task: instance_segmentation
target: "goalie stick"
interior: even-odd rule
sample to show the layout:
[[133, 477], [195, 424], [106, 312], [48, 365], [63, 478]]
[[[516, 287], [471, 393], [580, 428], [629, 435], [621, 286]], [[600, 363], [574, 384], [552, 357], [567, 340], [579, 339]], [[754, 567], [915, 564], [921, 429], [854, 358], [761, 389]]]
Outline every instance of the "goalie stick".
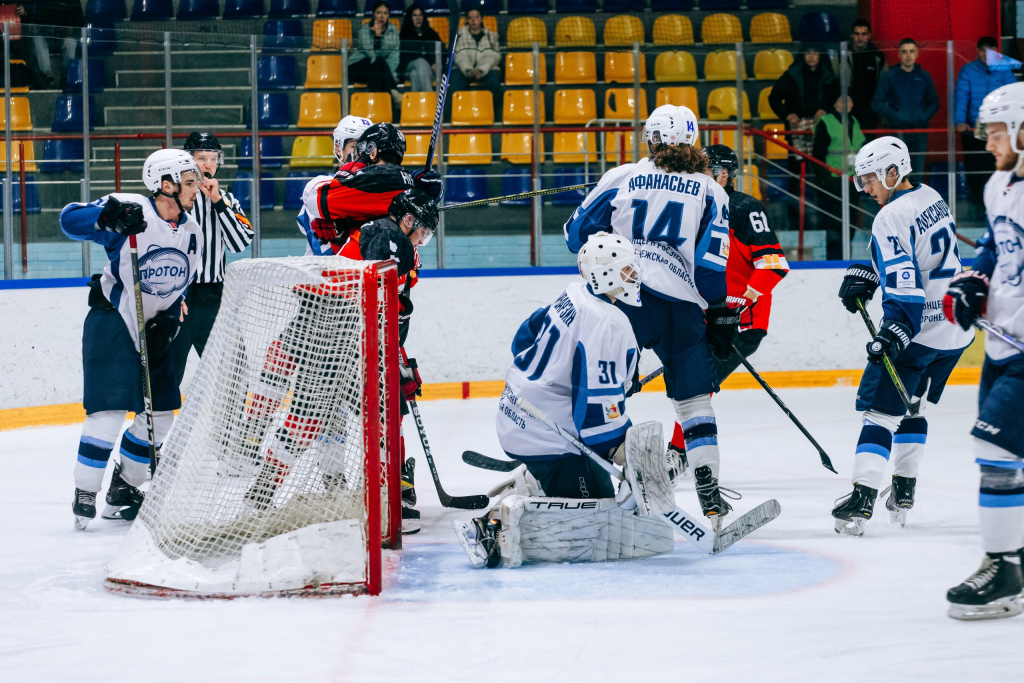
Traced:
[[[776, 518], [782, 510], [777, 500], [772, 499], [765, 502], [743, 515], [735, 522], [716, 534], [699, 520], [691, 516], [678, 506], [663, 515], [666, 522], [683, 537], [708, 554], [718, 554], [752, 532]], [[542, 412], [523, 397], [519, 397], [515, 404], [534, 419], [543, 423], [602, 467], [616, 480], [623, 481], [626, 477], [613, 464], [601, 457], [580, 440], [562, 429]], [[633, 496], [646, 496], [646, 491], [633, 491]]]
[[[910, 416], [915, 417], [920, 413], [921, 405], [921, 401], [920, 397], [911, 398], [908, 393], [897, 372], [888, 354], [883, 353], [883, 363], [896, 389]], [[857, 298], [857, 305], [863, 320], [873, 339], [877, 334], [876, 329], [865, 307], [863, 300]]]

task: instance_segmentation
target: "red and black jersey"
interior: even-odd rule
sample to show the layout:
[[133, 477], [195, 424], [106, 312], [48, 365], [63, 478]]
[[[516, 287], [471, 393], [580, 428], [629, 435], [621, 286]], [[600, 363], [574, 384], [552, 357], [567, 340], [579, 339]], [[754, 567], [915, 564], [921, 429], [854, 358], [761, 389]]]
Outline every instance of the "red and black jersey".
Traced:
[[340, 168], [339, 174], [330, 183], [326, 183], [317, 190], [317, 201], [320, 217], [334, 221], [338, 234], [342, 239], [365, 223], [387, 217], [390, 204], [395, 196], [414, 186], [411, 175], [400, 166], [385, 163], [359, 169], [353, 174], [346, 170], [357, 161]]
[[729, 195], [729, 216], [730, 250], [726, 269], [728, 296], [742, 297], [748, 287], [759, 293], [757, 300], [742, 317], [740, 329], [761, 329], [767, 331], [771, 306], [771, 291], [790, 270], [776, 233], [770, 228], [762, 203], [749, 195], [726, 188]]

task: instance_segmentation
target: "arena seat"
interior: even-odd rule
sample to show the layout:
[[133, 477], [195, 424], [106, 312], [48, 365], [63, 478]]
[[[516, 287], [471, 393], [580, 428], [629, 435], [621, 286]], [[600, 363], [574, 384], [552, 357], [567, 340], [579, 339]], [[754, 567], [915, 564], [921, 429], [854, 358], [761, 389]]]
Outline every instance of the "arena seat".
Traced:
[[431, 15], [427, 17], [428, 25], [438, 33], [442, 43], [447, 49], [449, 38], [449, 32], [450, 28], [448, 16], [441, 16]]
[[446, 205], [458, 204], [489, 198], [486, 175], [487, 169], [456, 168], [448, 171], [445, 178], [444, 200]]
[[170, 20], [173, 16], [173, 8], [171, 0], [134, 0], [133, 9], [131, 17], [131, 21], [165, 21]]
[[533, 43], [537, 42], [543, 49], [547, 44], [547, 31], [545, 23], [536, 17], [519, 17], [511, 21], [506, 30], [506, 47], [511, 48], [532, 48]]
[[656, 95], [656, 106], [661, 106], [665, 104], [672, 104], [676, 106], [684, 106], [690, 109], [700, 119], [699, 113], [698, 96], [696, 88], [691, 86], [685, 87], [663, 87], [658, 89]]
[[[515, 52], [506, 54], [505, 69], [505, 85], [533, 85], [533, 52]], [[544, 53], [539, 53], [539, 84], [546, 84], [546, 57]]]
[[642, 12], [646, 9], [644, 0], [604, 0], [603, 5], [603, 11], [607, 13], [610, 12]]
[[[260, 160], [261, 168], [280, 168], [284, 162], [283, 139], [279, 137], [272, 137], [260, 136]], [[237, 161], [238, 167], [251, 169], [253, 165], [252, 154], [252, 137], [247, 137], [240, 138], [239, 153]]]
[[758, 100], [758, 116], [763, 120], [778, 120], [779, 118], [772, 110], [769, 103], [769, 98], [772, 88], [770, 87], [766, 87], [761, 90]]
[[[84, 123], [83, 118], [83, 96], [79, 94], [58, 97], [55, 103], [54, 119], [51, 129], [55, 132], [82, 132]], [[12, 101], [12, 130], [31, 130], [31, 121], [28, 110], [27, 98], [14, 97]], [[94, 129], [97, 120], [95, 98], [89, 95], [90, 131]], [[16, 113], [18, 105], [18, 100], [25, 100], [23, 114]]]
[[744, 166], [744, 191], [752, 196], [759, 201], [763, 201], [759, 175], [759, 170], [757, 166], [752, 164], [748, 164]]
[[786, 194], [790, 187], [790, 177], [785, 168], [780, 168], [773, 164], [766, 164], [765, 193], [769, 200], [774, 200], [785, 201], [791, 198]]
[[[501, 152], [500, 159], [513, 164], [531, 164], [533, 157], [533, 133], [503, 133], [501, 137]], [[537, 163], [542, 163], [545, 148], [543, 135], [540, 135], [540, 155]]]
[[[290, 125], [290, 110], [289, 97], [287, 93], [262, 93], [257, 93], [258, 99], [258, 111], [257, 118], [259, 127], [275, 129], [286, 128]], [[247, 122], [247, 128], [251, 128], [251, 116]]]
[[[68, 61], [66, 83], [64, 93], [81, 93], [83, 85], [82, 58], [73, 58]], [[95, 59], [90, 58], [88, 62], [89, 72], [89, 92], [101, 92], [105, 89], [106, 83], [105, 61], [101, 58]]]
[[123, 0], [87, 0], [84, 17], [86, 22], [100, 21], [101, 22], [111, 22], [124, 19], [126, 15], [126, 7]]
[[557, 164], [568, 163], [584, 163], [586, 156], [586, 162], [598, 162], [598, 149], [596, 133], [572, 132], [553, 133], [553, 162]]
[[[430, 134], [406, 134], [406, 152], [402, 162], [402, 166], [411, 166], [424, 167], [426, 159], [426, 154], [429, 146]], [[435, 153], [435, 163], [437, 158]]]
[[[12, 185], [15, 193], [18, 193], [18, 186], [17, 173], [19, 172], [21, 156], [20, 157], [21, 142], [14, 140], [12, 142], [12, 172], [16, 174]], [[35, 158], [33, 141], [24, 140], [25, 158], [25, 168], [27, 172], [35, 172], [38, 170]], [[6, 142], [0, 139], [0, 173], [6, 172]], [[31, 187], [28, 191], [29, 198], [32, 199], [32, 190]], [[16, 209], [20, 208], [17, 202], [15, 202]], [[35, 201], [38, 206], [38, 193]], [[29, 179], [26, 175], [26, 183]]]
[[[38, 187], [33, 176], [25, 175], [26, 185], [25, 189], [26, 199], [26, 213], [41, 213], [41, 205], [39, 200]], [[21, 209], [21, 197], [20, 178], [19, 173], [15, 170], [12, 180], [12, 201], [14, 213], [20, 213]], [[5, 143], [0, 143], [0, 153], [3, 153], [5, 160], [6, 154]], [[0, 171], [6, 172], [6, 162], [0, 162]], [[0, 212], [3, 208], [3, 193], [0, 191]], [[19, 168], [14, 163], [14, 169]]]
[[720, 13], [707, 16], [703, 21], [701, 27], [701, 39], [704, 44], [719, 44], [743, 42], [742, 28], [739, 19], [735, 15]]
[[492, 161], [492, 152], [491, 137], [489, 133], [478, 134], [474, 133], [449, 135], [448, 164], [453, 165], [489, 165]]
[[328, 54], [322, 55], [311, 55], [307, 60], [306, 79], [303, 88], [310, 89], [340, 89], [343, 83], [342, 74], [342, 55]]
[[[503, 111], [502, 124], [511, 126], [534, 125], [534, 92], [530, 90], [505, 90], [503, 97]], [[543, 93], [540, 97], [540, 119], [542, 123], [546, 120], [545, 113], [545, 105]]]
[[291, 152], [290, 167], [295, 168], [329, 168], [333, 166], [334, 160], [334, 147], [333, 138], [329, 136], [300, 136], [295, 138]]
[[[525, 193], [531, 191], [531, 169], [527, 168], [510, 168], [505, 170], [502, 177], [501, 190], [501, 196], [506, 196]], [[499, 206], [529, 206], [531, 201], [529, 198], [515, 200], [503, 201], [499, 203]]]
[[780, 49], [774, 50], [761, 50], [756, 54], [754, 62], [754, 75], [755, 79], [764, 80], [777, 80], [792, 64], [794, 60], [793, 55], [788, 50]]
[[301, 21], [296, 20], [269, 20], [264, 23], [263, 32], [263, 52], [276, 51], [301, 51], [304, 46], [304, 35]]
[[448, 15], [450, 11], [446, 0], [418, 0], [418, 3], [426, 14], [443, 15]]
[[597, 118], [595, 92], [591, 89], [564, 89], [555, 91], [554, 116], [554, 123], [559, 124], [583, 124]]
[[[737, 55], [735, 50], [712, 51], [706, 56], [704, 66], [704, 77], [706, 81], [736, 81], [737, 75]], [[742, 62], [741, 77], [746, 78], [745, 62]]]
[[[726, 130], [717, 130], [709, 131], [709, 144], [722, 144], [734, 150], [737, 148], [736, 139], [736, 131], [732, 129]], [[752, 153], [754, 148], [753, 141], [753, 136], [744, 136], [744, 149], [746, 153]]]
[[[764, 140], [765, 153], [765, 157], [769, 159], [786, 159], [788, 156], [788, 150], [780, 146], [769, 141]], [[763, 131], [773, 133], [772, 137], [783, 142], [789, 142], [784, 136], [775, 133], [786, 130], [786, 125], [782, 123], [777, 123], [764, 125]]]
[[217, 0], [180, 0], [178, 9], [177, 18], [178, 21], [203, 21], [216, 19], [219, 14], [219, 5]]
[[736, 10], [740, 9], [740, 0], [700, 0], [700, 7], [702, 11], [709, 10]]
[[432, 126], [436, 110], [437, 101], [435, 92], [422, 92], [408, 93], [402, 95], [400, 122], [400, 126]]
[[[712, 90], [707, 99], [707, 119], [712, 120], [727, 120], [736, 116], [738, 103], [736, 87], [723, 87]], [[743, 100], [744, 119], [748, 119], [751, 117], [748, 97], [744, 91]]]
[[692, 54], [682, 51], [667, 51], [658, 55], [655, 66], [655, 81], [663, 82], [698, 81], [698, 76], [695, 61]]
[[[605, 109], [604, 118], [612, 119], [633, 120], [635, 105], [634, 91], [630, 88], [609, 88], [605, 94]], [[626, 133], [606, 132], [605, 138], [606, 161], [618, 164], [632, 162], [633, 132]], [[640, 105], [640, 120], [647, 119], [648, 113], [646, 91], [641, 90]], [[625, 158], [620, 160], [620, 138], [625, 134]]]
[[557, 52], [555, 58], [554, 80], [556, 84], [597, 84], [596, 54], [592, 52]]
[[619, 15], [608, 19], [603, 28], [603, 42], [606, 47], [621, 46], [632, 46], [635, 42], [643, 46], [645, 41], [643, 21], [638, 17], [631, 15]]
[[597, 4], [596, 0], [556, 0], [555, 7], [556, 13], [583, 12], [593, 13], [597, 11]]
[[[581, 167], [563, 167], [556, 169], [551, 182], [551, 188], [568, 187], [587, 183], [589, 179], [585, 176], [585, 169]], [[579, 206], [586, 197], [587, 189], [578, 189], [552, 194], [551, 199], [552, 205], [561, 206]]]
[[306, 171], [304, 172], [289, 172], [286, 177], [285, 184], [285, 190], [283, 208], [291, 210], [301, 209], [303, 206], [303, 201], [302, 197], [305, 187], [312, 178], [316, 177], [317, 173]]
[[461, 5], [461, 10], [464, 15], [471, 9], [476, 9], [480, 11], [485, 15], [496, 15], [504, 9], [502, 0], [462, 0]]
[[311, 14], [310, 0], [270, 0], [270, 7], [268, 17], [273, 19], [278, 18], [298, 18], [307, 16]]
[[572, 16], [560, 19], [556, 25], [555, 34], [555, 47], [596, 47], [596, 31], [593, 21], [586, 17]]
[[[251, 211], [252, 202], [251, 198], [253, 173], [247, 171], [237, 172], [232, 182], [231, 189], [232, 195], [237, 199], [241, 208], [245, 211]], [[274, 209], [275, 185], [272, 175], [261, 173], [260, 186], [260, 209]]]
[[801, 41], [833, 42], [841, 40], [839, 24], [838, 19], [832, 14], [824, 12], [811, 12], [801, 16], [799, 24], [799, 35]]
[[789, 23], [785, 15], [777, 13], [762, 13], [753, 17], [750, 26], [751, 43], [788, 43], [792, 41]]
[[59, 139], [61, 140], [44, 140], [44, 161], [40, 163], [40, 170], [45, 173], [52, 173], [68, 171], [79, 172], [84, 171], [84, 140]]
[[[30, 77], [26, 61], [21, 59], [10, 59], [12, 73], [11, 77], [12, 83], [17, 81], [18, 77], [15, 71], [16, 67], [22, 71], [26, 78]], [[11, 93], [30, 93], [30, 88], [28, 84], [23, 86], [13, 86], [9, 88]], [[105, 86], [105, 72], [100, 86]], [[94, 86], [90, 82], [90, 91], [94, 91]], [[79, 91], [81, 91], [81, 84], [78, 85]], [[96, 60], [101, 62], [102, 68], [102, 60]], [[90, 62], [95, 61], [90, 59]]]
[[747, 0], [746, 4], [748, 9], [784, 9], [789, 7], [789, 0]]
[[357, 0], [318, 0], [316, 14], [319, 17], [354, 16], [358, 13]]
[[[604, 79], [606, 83], [634, 83], [634, 52], [606, 52], [604, 56]], [[646, 74], [646, 63], [645, 54], [641, 53], [640, 58], [640, 71], [639, 80], [642, 84], [647, 81]]]
[[351, 20], [338, 18], [314, 20], [312, 34], [312, 51], [341, 50], [343, 39], [347, 40], [350, 48], [353, 44]]
[[263, 0], [225, 0], [225, 5], [223, 15], [223, 19], [227, 20], [236, 19], [243, 19], [262, 18], [264, 11], [264, 7]]
[[[116, 32], [111, 23], [93, 23], [86, 26], [89, 51], [90, 57], [110, 56], [114, 53], [117, 44], [116, 37]], [[76, 47], [76, 56], [81, 56], [81, 44]]]
[[[390, 93], [365, 92], [356, 92], [351, 95], [350, 104], [350, 115], [367, 118], [377, 123], [392, 123], [393, 116], [392, 101]], [[334, 127], [341, 118], [340, 109], [340, 97], [335, 93], [321, 93], [325, 95], [332, 95], [336, 98], [338, 103], [337, 115], [333, 117], [333, 122], [327, 123], [331, 117], [325, 115], [323, 119], [326, 122], [318, 127]], [[299, 127], [314, 127], [312, 126], [303, 126], [301, 113]], [[304, 93], [303, 98], [307, 97]]]
[[660, 16], [655, 19], [652, 32], [653, 44], [658, 45], [690, 45], [695, 43], [692, 22], [687, 16], [673, 14]]
[[[496, 16], [483, 16], [483, 27], [496, 33], [500, 32]], [[466, 24], [466, 16], [461, 16], [459, 23], [459, 29], [463, 28]], [[443, 36], [444, 41], [448, 39]]]
[[676, 11], [683, 10], [691, 10], [694, 8], [692, 0], [651, 0], [651, 6], [650, 8], [652, 12]]
[[495, 119], [493, 101], [493, 97], [490, 91], [484, 90], [473, 90], [471, 91], [460, 91], [452, 94], [452, 105], [451, 122], [453, 126], [489, 126], [494, 124]]
[[267, 55], [258, 58], [257, 69], [257, 81], [259, 89], [272, 89], [276, 90], [287, 89], [294, 89], [296, 85], [296, 61], [294, 56], [288, 55]]
[[509, 5], [508, 10], [509, 14], [543, 13], [547, 13], [549, 10], [548, 0], [513, 0]]

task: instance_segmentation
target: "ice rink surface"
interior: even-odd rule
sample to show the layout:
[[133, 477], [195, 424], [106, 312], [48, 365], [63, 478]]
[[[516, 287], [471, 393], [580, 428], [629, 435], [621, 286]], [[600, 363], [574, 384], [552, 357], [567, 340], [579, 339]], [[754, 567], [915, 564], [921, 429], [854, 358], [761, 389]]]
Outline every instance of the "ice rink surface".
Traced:
[[[969, 430], [976, 412], [976, 387], [950, 387], [939, 406], [928, 406], [929, 433], [915, 507], [905, 529], [891, 526], [881, 498], [863, 539], [836, 535], [829, 512], [835, 499], [849, 492], [852, 455], [860, 427], [852, 388], [782, 390], [780, 394], [830, 454], [841, 475], [826, 472], [809, 444], [762, 391], [729, 391], [715, 397], [723, 459], [721, 483], [741, 492], [740, 513], [773, 496], [781, 502], [782, 516], [717, 557], [703, 556], [679, 539], [673, 553], [649, 560], [589, 565], [537, 565], [508, 570], [471, 569], [450, 528], [450, 520], [472, 514], [440, 507], [410, 419], [405, 429], [409, 452], [417, 458], [417, 486], [424, 531], [405, 538], [405, 551], [385, 553], [385, 590], [381, 596], [316, 600], [255, 598], [226, 602], [158, 601], [107, 594], [102, 587], [103, 564], [111, 559], [128, 528], [124, 522], [96, 521], [83, 533], [71, 525], [72, 469], [81, 425], [0, 432], [0, 466], [5, 475], [0, 576], [0, 681], [206, 682], [211, 681], [516, 681], [983, 681], [1024, 679], [1024, 618], [962, 624], [946, 617], [945, 591], [974, 572], [981, 560], [976, 508], [978, 474], [970, 450]], [[453, 495], [485, 492], [505, 475], [469, 468], [459, 458], [466, 448], [500, 457], [494, 430], [495, 399], [427, 402], [420, 406], [443, 483]], [[634, 422], [659, 418], [670, 435], [672, 412], [664, 395], [643, 394], [630, 399], [628, 410]], [[693, 512], [700, 511], [689, 477], [676, 492], [680, 505]]]

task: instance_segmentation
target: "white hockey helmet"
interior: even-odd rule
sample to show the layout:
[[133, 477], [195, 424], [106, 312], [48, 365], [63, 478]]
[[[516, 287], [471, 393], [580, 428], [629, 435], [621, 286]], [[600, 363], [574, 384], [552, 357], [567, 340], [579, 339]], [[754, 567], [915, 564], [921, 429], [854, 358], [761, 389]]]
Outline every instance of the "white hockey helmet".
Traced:
[[650, 144], [677, 144], [692, 145], [696, 142], [698, 134], [697, 116], [687, 107], [667, 104], [656, 108], [647, 119], [644, 130], [645, 139]]
[[[857, 190], [863, 192], [866, 186], [866, 180], [873, 177], [882, 183], [883, 187], [891, 191], [898, 185], [910, 174], [912, 170], [909, 150], [906, 144], [898, 138], [890, 136], [883, 136], [865, 144], [856, 155], [854, 180]], [[885, 180], [889, 169], [893, 167], [897, 168], [898, 178], [892, 187], [888, 186]]]
[[338, 124], [333, 132], [334, 150], [335, 155], [343, 164], [345, 160], [342, 157], [344, 147], [348, 140], [357, 139], [361, 136], [364, 131], [373, 125], [372, 121], [366, 118], [349, 115], [343, 118]]
[[975, 136], [979, 139], [987, 139], [987, 124], [994, 123], [1002, 123], [1006, 125], [1012, 150], [1019, 154], [1024, 153], [1018, 146], [1018, 134], [1024, 124], [1024, 83], [1014, 83], [999, 87], [986, 96], [979, 108], [975, 130]]
[[152, 193], [160, 193], [162, 180], [165, 176], [169, 176], [176, 185], [181, 182], [182, 174], [192, 170], [198, 180], [202, 178], [202, 174], [191, 153], [182, 150], [172, 149], [162, 149], [151, 154], [144, 163], [142, 178], [145, 185]]
[[628, 305], [640, 306], [641, 271], [636, 250], [632, 244], [623, 237], [605, 232], [599, 232], [591, 236], [578, 254], [578, 265], [580, 273], [588, 283], [595, 294], [607, 294]]

